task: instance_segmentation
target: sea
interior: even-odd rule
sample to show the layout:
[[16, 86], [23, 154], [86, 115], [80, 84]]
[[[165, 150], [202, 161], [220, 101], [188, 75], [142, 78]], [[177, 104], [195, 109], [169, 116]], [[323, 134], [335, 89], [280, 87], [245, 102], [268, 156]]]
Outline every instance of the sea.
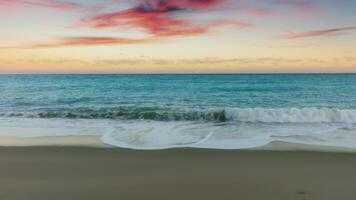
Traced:
[[356, 148], [356, 74], [135, 74], [111, 74], [41, 75], [4, 75], [0, 76], [0, 139], [10, 137], [27, 139], [72, 136], [96, 136], [105, 144], [112, 147], [146, 150], [174, 148], [242, 149], [256, 148], [264, 146], [272, 142], [280, 142], [335, 147]]

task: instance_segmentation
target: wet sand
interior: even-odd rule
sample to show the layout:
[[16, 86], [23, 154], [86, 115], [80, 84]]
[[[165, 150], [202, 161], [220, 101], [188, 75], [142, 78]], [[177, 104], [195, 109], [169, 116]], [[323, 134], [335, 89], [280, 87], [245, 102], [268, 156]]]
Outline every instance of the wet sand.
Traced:
[[142, 199], [153, 200], [186, 199], [192, 200], [197, 199], [208, 200], [212, 199], [270, 200], [347, 200], [356, 198], [356, 154], [346, 153], [341, 153], [290, 151], [243, 151], [235, 150], [231, 151], [179, 149], [159, 151], [139, 151], [105, 148], [73, 147], [0, 147], [0, 200], [107, 200]]

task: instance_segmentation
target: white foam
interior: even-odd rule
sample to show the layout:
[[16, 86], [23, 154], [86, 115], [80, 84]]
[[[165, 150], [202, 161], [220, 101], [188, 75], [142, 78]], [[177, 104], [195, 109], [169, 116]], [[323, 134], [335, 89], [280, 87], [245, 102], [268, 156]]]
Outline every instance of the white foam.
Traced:
[[195, 144], [205, 140], [209, 135], [212, 130], [204, 124], [197, 124], [185, 122], [168, 122], [146, 121], [137, 121], [133, 122], [122, 122], [111, 131], [102, 137], [103, 142], [110, 145], [115, 146], [126, 148], [137, 149], [143, 149], [147, 150], [158, 149], [174, 148], [185, 147], [191, 147]]
[[[306, 138], [312, 135], [321, 140], [328, 134], [332, 135], [338, 132], [343, 126], [339, 124], [332, 125], [328, 124], [259, 124], [243, 123], [223, 124], [205, 123], [175, 122], [138, 121], [131, 123], [124, 122], [110, 132], [106, 134], [102, 137], [103, 142], [110, 145], [118, 147], [136, 149], [148, 150], [187, 147], [194, 148], [227, 149], [243, 149], [260, 147], [274, 141], [285, 141], [305, 144], [309, 144]], [[330, 141], [325, 140], [314, 145], [321, 145], [332, 146], [336, 143], [330, 137]], [[354, 141], [356, 145], [356, 137]]]
[[342, 123], [351, 124], [356, 123], [356, 110], [350, 109], [319, 108], [281, 108], [277, 109], [259, 108], [227, 108], [226, 111], [227, 118], [234, 121], [247, 122], [253, 122], [276, 123]]
[[31, 138], [40, 137], [63, 136], [78, 136], [83, 135], [87, 136], [96, 135], [101, 135], [106, 133], [112, 126], [109, 121], [101, 120], [76, 120], [54, 119], [38, 119], [16, 118], [0, 118], [0, 136], [9, 137]]
[[296, 143], [340, 147], [356, 148], [356, 129], [352, 124], [340, 123], [301, 123], [300, 120], [296, 123], [290, 123], [272, 122], [268, 123], [252, 122], [234, 122], [224, 123], [180, 121], [153, 121], [135, 120], [131, 121], [127, 120], [122, 121], [118, 120], [96, 120], [82, 119], [78, 120], [60, 119], [37, 119], [15, 118], [0, 118], [0, 137], [38, 138], [43, 137], [74, 136], [96, 136], [101, 137], [103, 143], [116, 147], [147, 150], [188, 147], [193, 148], [236, 149], [254, 148], [263, 146], [274, 141], [280, 141]]

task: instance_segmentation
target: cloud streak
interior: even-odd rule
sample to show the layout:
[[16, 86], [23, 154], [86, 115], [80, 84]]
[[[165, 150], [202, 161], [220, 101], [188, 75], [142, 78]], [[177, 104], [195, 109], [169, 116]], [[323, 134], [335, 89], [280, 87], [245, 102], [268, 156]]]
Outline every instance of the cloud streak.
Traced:
[[6, 7], [27, 6], [31, 6], [47, 8], [51, 9], [64, 10], [73, 10], [81, 7], [80, 6], [80, 5], [75, 3], [63, 2], [59, 1], [47, 0], [0, 0], [0, 7]]
[[280, 1], [275, 1], [275, 4], [285, 6], [290, 9], [295, 9], [303, 12], [306, 13], [318, 12], [320, 8], [313, 1], [297, 0], [292, 1], [288, 0], [278, 0]]
[[91, 46], [110, 45], [123, 45], [136, 44], [140, 44], [149, 43], [155, 41], [152, 39], [130, 39], [126, 38], [104, 37], [66, 37], [64, 38], [60, 38], [53, 42], [49, 43], [36, 44], [25, 47], [30, 49], [43, 48], [67, 47], [80, 46]]
[[314, 37], [323, 37], [334, 36], [339, 34], [343, 34], [351, 31], [356, 30], [356, 26], [353, 26], [349, 27], [335, 28], [329, 29], [315, 30], [304, 32], [297, 33], [293, 32], [292, 32], [280, 37], [280, 38], [285, 39], [298, 39]]

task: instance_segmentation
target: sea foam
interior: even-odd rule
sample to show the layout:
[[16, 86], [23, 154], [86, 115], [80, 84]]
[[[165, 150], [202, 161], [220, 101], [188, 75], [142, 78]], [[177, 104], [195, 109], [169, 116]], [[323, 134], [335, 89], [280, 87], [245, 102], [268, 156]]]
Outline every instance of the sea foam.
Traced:
[[349, 124], [356, 123], [356, 110], [348, 109], [324, 108], [276, 108], [272, 109], [266, 108], [230, 108], [226, 110], [227, 118], [234, 121], [247, 122], [253, 122], [276, 123], [345, 123]]
[[308, 144], [343, 147], [356, 148], [356, 114], [355, 110], [324, 108], [279, 108], [275, 109], [261, 108], [229, 108], [222, 110], [210, 109], [190, 111], [194, 113], [224, 113], [225, 120], [208, 120], [204, 119], [184, 120], [155, 120], [142, 118], [128, 119], [114, 119], [60, 118], [40, 118], [6, 117], [0, 119], [0, 136], [23, 137], [31, 138], [36, 137], [71, 136], [79, 136], [96, 135], [102, 138], [102, 142], [115, 147], [146, 150], [189, 147], [194, 148], [240, 149], [260, 147], [274, 141], [279, 141]]

